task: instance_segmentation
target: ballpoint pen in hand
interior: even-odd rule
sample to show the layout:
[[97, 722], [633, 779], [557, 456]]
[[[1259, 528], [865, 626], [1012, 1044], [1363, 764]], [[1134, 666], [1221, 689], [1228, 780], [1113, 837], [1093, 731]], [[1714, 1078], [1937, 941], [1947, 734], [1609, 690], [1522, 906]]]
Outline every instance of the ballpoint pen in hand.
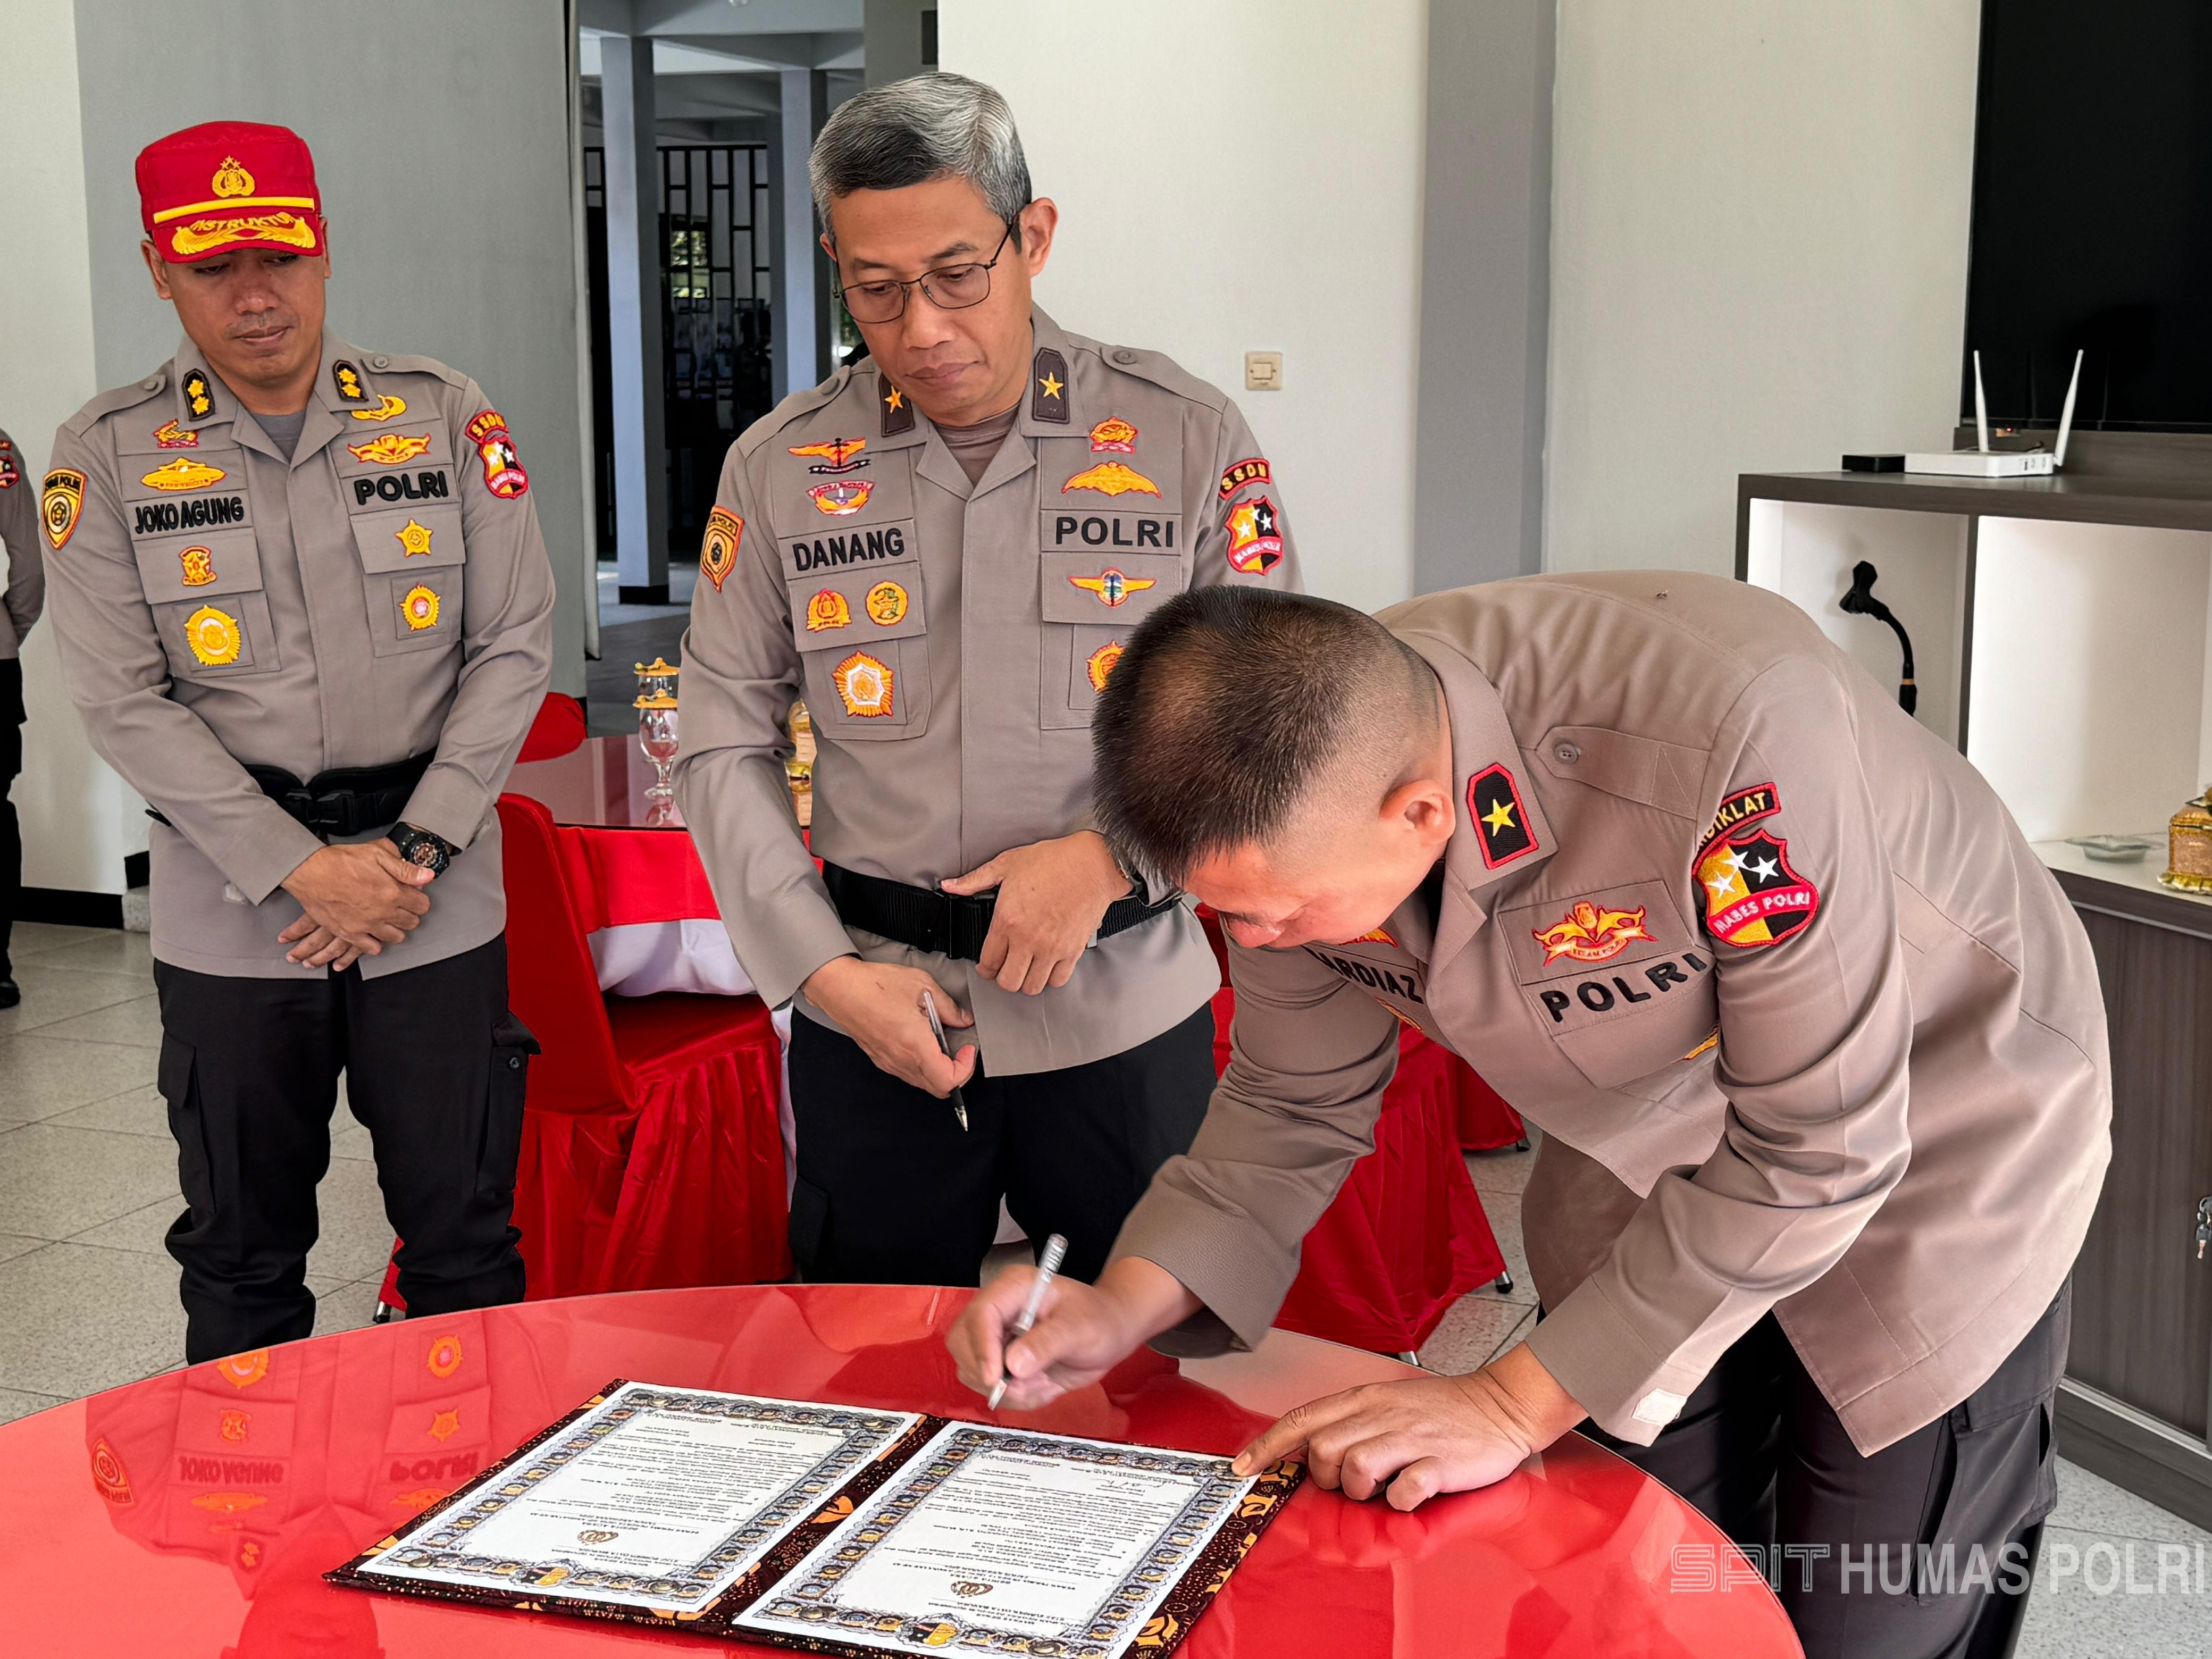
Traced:
[[[926, 989], [921, 993], [921, 1006], [940, 1049], [949, 1058], [953, 1057], [953, 1050], [935, 1006], [933, 995]], [[969, 1122], [962, 1088], [956, 1084], [950, 1091], [949, 1097], [960, 1127], [965, 1132], [969, 1131]]]
[[[1030, 1285], [1024, 1304], [1008, 1330], [1007, 1346], [1033, 1328], [1045, 1297], [1064, 1259], [1068, 1243], [1064, 1237], [1056, 1233], [1048, 1236], [1040, 1258], [1037, 1273]], [[1001, 1376], [988, 1397], [986, 1409], [997, 1410], [1012, 1380], [1006, 1372], [1002, 1352]]]

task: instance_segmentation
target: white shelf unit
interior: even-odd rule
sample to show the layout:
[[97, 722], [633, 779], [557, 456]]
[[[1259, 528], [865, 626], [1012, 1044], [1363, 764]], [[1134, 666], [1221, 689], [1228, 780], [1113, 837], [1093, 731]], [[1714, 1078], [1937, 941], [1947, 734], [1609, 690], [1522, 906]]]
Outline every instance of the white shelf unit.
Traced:
[[[1792, 599], [1884, 685], [1896, 684], [1899, 652], [1887, 626], [1839, 609], [1858, 560], [1872, 561], [1880, 573], [1875, 590], [1910, 631], [1917, 651], [1920, 720], [1961, 749], [1990, 781], [2033, 843], [2062, 842], [2069, 836], [2156, 829], [2212, 777], [2212, 531], [1788, 500], [1746, 494], [1739, 574]], [[2091, 866], [2087, 873], [2126, 883], [2125, 866]]]

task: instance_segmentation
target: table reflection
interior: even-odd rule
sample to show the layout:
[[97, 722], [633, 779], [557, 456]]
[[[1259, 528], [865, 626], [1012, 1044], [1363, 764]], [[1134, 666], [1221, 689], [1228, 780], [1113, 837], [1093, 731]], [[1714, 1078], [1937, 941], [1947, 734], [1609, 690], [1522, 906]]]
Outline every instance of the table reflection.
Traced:
[[[679, 1645], [703, 1651], [704, 1638], [385, 1597], [325, 1586], [319, 1576], [410, 1518], [617, 1377], [981, 1419], [981, 1401], [958, 1384], [942, 1335], [972, 1291], [850, 1286], [745, 1287], [583, 1298], [406, 1322], [177, 1371], [0, 1429], [11, 1471], [35, 1473], [0, 1529], [0, 1634], [18, 1620], [47, 1642], [68, 1597], [70, 1653], [317, 1656], [560, 1654]], [[1288, 1507], [1181, 1650], [1195, 1659], [1328, 1653], [1337, 1656], [1790, 1654], [1796, 1651], [1778, 1605], [1755, 1585], [1729, 1592], [1669, 1591], [1668, 1559], [1675, 1544], [1717, 1539], [1686, 1505], [1618, 1459], [1571, 1438], [1490, 1490], [1436, 1500], [1409, 1515], [1306, 1487]], [[1182, 1364], [1143, 1351], [1095, 1385], [1018, 1420], [1050, 1431], [1223, 1453], [1237, 1450], [1291, 1397], [1405, 1374], [1394, 1362], [1278, 1333], [1255, 1355]], [[148, 1555], [206, 1564], [189, 1582], [148, 1568]]]

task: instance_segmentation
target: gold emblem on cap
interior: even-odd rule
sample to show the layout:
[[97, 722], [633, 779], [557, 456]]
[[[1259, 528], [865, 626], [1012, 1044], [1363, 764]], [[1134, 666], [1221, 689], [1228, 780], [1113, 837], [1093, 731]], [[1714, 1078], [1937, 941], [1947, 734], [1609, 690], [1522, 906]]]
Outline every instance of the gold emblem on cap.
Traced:
[[213, 606], [204, 606], [191, 615], [185, 622], [186, 641], [197, 660], [204, 666], [229, 665], [236, 661], [242, 647], [242, 636], [237, 619]]
[[433, 531], [410, 518], [407, 524], [393, 533], [402, 544], [404, 557], [428, 555], [432, 550]]
[[179, 491], [202, 489], [220, 482], [228, 476], [223, 469], [181, 457], [176, 460], [142, 477], [143, 485], [163, 491]]
[[249, 196], [254, 192], [255, 182], [252, 175], [233, 157], [226, 157], [221, 167], [214, 174], [211, 182], [211, 191], [216, 197], [224, 198]]
[[418, 631], [434, 627], [439, 621], [441, 608], [440, 596], [427, 586], [416, 585], [407, 592], [401, 603], [402, 613], [410, 631]]

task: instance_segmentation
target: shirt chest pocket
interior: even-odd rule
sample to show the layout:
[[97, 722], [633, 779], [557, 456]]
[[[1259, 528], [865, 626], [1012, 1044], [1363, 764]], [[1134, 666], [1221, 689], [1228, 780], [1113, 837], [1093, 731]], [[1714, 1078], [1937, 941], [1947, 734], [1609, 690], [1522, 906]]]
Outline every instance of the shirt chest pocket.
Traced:
[[926, 731], [930, 702], [926, 598], [917, 562], [908, 558], [888, 568], [830, 569], [787, 577], [791, 626], [802, 659], [805, 701], [817, 730], [844, 740], [890, 740], [920, 736]]
[[1041, 725], [1046, 729], [1087, 727], [1103, 688], [1128, 639], [1145, 617], [1185, 588], [1187, 577], [1182, 556], [1161, 553], [1079, 553], [1047, 550], [1041, 556], [1042, 641], [1039, 690]]
[[1652, 880], [1608, 884], [1500, 911], [1495, 921], [1532, 1021], [1552, 1039], [1559, 1053], [1596, 1087], [1656, 1099], [1680, 1084], [1685, 1062], [1703, 1060], [1717, 1024], [1717, 1002], [1711, 952], [1674, 908], [1664, 881]]
[[250, 527], [234, 526], [155, 537], [133, 542], [143, 589], [149, 602], [174, 678], [204, 683], [274, 672], [282, 663], [264, 587], [255, 533]]
[[442, 649], [457, 643], [463, 630], [465, 560], [461, 511], [458, 504], [426, 502], [393, 509], [355, 511], [349, 519], [362, 572], [364, 598], [373, 650], [379, 657]]

